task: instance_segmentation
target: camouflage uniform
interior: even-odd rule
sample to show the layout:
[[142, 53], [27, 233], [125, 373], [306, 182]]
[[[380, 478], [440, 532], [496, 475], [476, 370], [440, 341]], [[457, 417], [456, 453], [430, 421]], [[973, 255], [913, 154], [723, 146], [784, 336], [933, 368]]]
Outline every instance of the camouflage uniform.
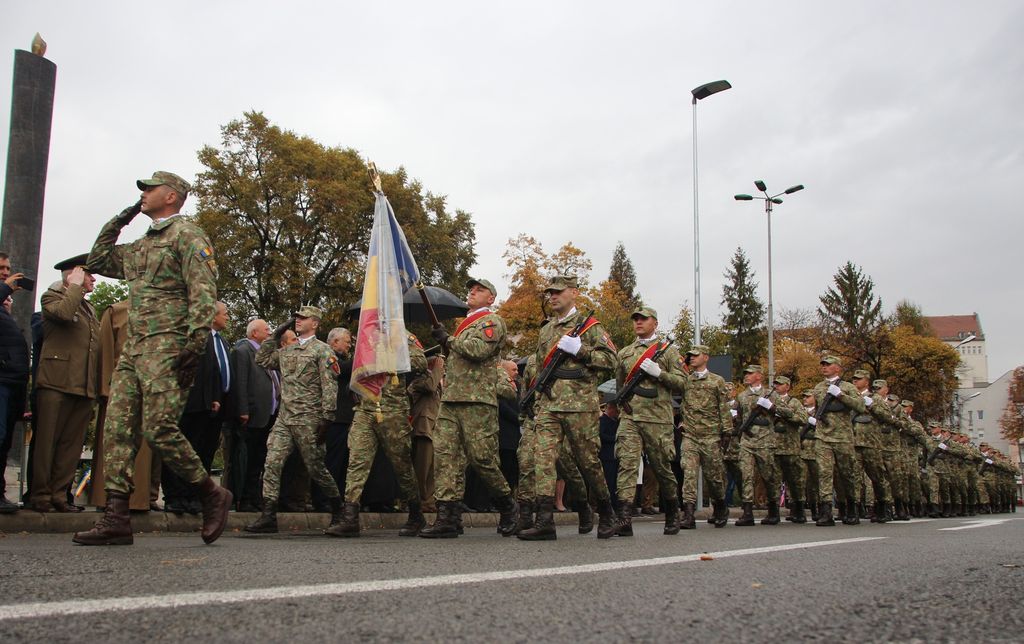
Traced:
[[340, 495], [337, 485], [324, 464], [325, 448], [317, 442], [316, 430], [319, 422], [334, 419], [337, 399], [337, 379], [340, 369], [335, 352], [326, 344], [314, 336], [279, 350], [277, 340], [272, 337], [263, 342], [255, 357], [256, 363], [262, 368], [280, 370], [281, 396], [277, 419], [271, 431], [265, 465], [263, 494], [269, 507], [276, 506], [279, 497], [281, 471], [288, 456], [297, 448], [310, 475], [329, 499], [339, 499]]
[[929, 481], [929, 501], [933, 508], [932, 516], [939, 508], [947, 517], [951, 500], [950, 489], [950, 468], [949, 461], [952, 457], [948, 456], [948, 443], [937, 436], [930, 436], [929, 464], [927, 463], [926, 470]]
[[[685, 376], [680, 367], [682, 361], [676, 348], [669, 347], [656, 362], [662, 370], [658, 379], [643, 374], [626, 409], [620, 409], [620, 423], [616, 439], [615, 454], [619, 461], [617, 487], [621, 503], [629, 504], [632, 498], [631, 492], [638, 476], [642, 455], [646, 452], [650, 466], [666, 498], [675, 490], [677, 483], [670, 464], [676, 460], [671, 399], [672, 391], [681, 391]], [[638, 339], [618, 352], [616, 377], [618, 390], [622, 388], [632, 369], [639, 371], [639, 363], [652, 344], [658, 342], [656, 337], [646, 341]]]
[[[589, 328], [581, 337], [582, 344], [577, 356], [569, 356], [562, 366], [563, 377], [556, 378], [552, 384], [551, 396], [541, 395], [536, 402], [535, 434], [536, 438], [536, 492], [538, 497], [554, 497], [556, 489], [556, 464], [564, 442], [568, 443], [590, 491], [598, 502], [610, 502], [610, 496], [599, 457], [600, 442], [599, 431], [599, 401], [596, 386], [615, 369], [616, 357], [613, 345], [599, 323]], [[540, 366], [562, 336], [584, 321], [584, 312], [574, 311], [563, 320], [551, 320], [541, 328], [536, 358]]]
[[408, 380], [426, 372], [427, 362], [422, 346], [414, 335], [408, 334], [408, 344], [411, 368], [409, 373], [393, 376], [382, 388], [379, 404], [367, 398], [361, 400], [355, 412], [348, 438], [349, 460], [346, 477], [345, 502], [359, 503], [378, 448], [382, 448], [392, 465], [405, 501], [414, 502], [420, 497], [412, 462], [412, 427], [409, 422], [410, 404], [405, 384]]
[[88, 271], [129, 282], [129, 305], [127, 339], [113, 376], [104, 435], [106, 486], [107, 491], [128, 494], [132, 492], [135, 457], [143, 439], [173, 472], [184, 481], [199, 485], [208, 475], [197, 454], [177, 426], [188, 394], [178, 383], [172, 364], [180, 351], [187, 348], [198, 355], [203, 354], [215, 310], [217, 272], [211, 244], [203, 231], [189, 220], [177, 214], [151, 225], [143, 237], [129, 244], [114, 245], [125, 223], [120, 214], [102, 228], [89, 255]]
[[[683, 397], [681, 405], [682, 417], [683, 501], [687, 504], [695, 504], [697, 499], [697, 474], [702, 471], [709, 498], [713, 501], [723, 499], [725, 491], [724, 469], [720, 441], [723, 435], [731, 431], [733, 425], [726, 383], [722, 377], [706, 370], [702, 373], [692, 372], [683, 378]], [[737, 440], [733, 439], [731, 443], [736, 444]]]
[[824, 401], [829, 384], [838, 384], [841, 390], [840, 396], [831, 402], [814, 431], [816, 442], [815, 448], [819, 471], [819, 503], [830, 503], [834, 484], [837, 499], [851, 504], [855, 503], [855, 484], [854, 475], [856, 462], [851, 412], [860, 413], [865, 411], [864, 402], [854, 386], [849, 382], [838, 380], [834, 383], [824, 379], [814, 389], [815, 400]]
[[[898, 415], [894, 409], [894, 414], [899, 420], [900, 439], [903, 459], [903, 471], [906, 483], [908, 502], [915, 506], [928, 502], [928, 489], [921, 472], [923, 465], [923, 458], [926, 458], [930, 446], [929, 437], [922, 426], [907, 413], [903, 406], [912, 406], [909, 401], [901, 401]], [[923, 514], [923, 508], [919, 508], [919, 514]]]
[[[817, 518], [817, 505], [819, 501], [819, 473], [816, 455], [816, 441], [810, 437], [800, 441], [800, 455], [802, 466], [802, 472], [805, 484], [805, 501], [812, 510], [812, 518]], [[805, 407], [805, 420], [815, 413], [815, 409]]]
[[[752, 504], [754, 500], [754, 490], [756, 474], [760, 474], [765, 483], [766, 493], [770, 504], [778, 502], [779, 488], [779, 475], [774, 456], [775, 439], [774, 420], [770, 414], [760, 413], [755, 419], [749, 429], [749, 434], [745, 432], [740, 437], [740, 465], [743, 477], [742, 500], [744, 504]], [[748, 389], [737, 395], [739, 410], [739, 419], [741, 423], [758, 408], [757, 399], [762, 396], [770, 400], [776, 408], [780, 405], [778, 394], [762, 386], [756, 390]]]
[[[892, 415], [884, 398], [876, 394], [860, 392], [866, 408], [866, 412], [853, 414], [854, 437], [857, 459], [860, 466], [857, 470], [858, 477], [855, 481], [855, 489], [859, 500], [865, 504], [869, 503], [863, 490], [867, 483], [863, 478], [866, 476], [874, 492], [874, 500], [878, 503], [889, 505], [892, 501], [889, 477], [882, 455], [882, 423], [888, 424], [892, 422]], [[867, 405], [867, 400], [871, 400], [871, 404]]]
[[787, 497], [802, 504], [806, 495], [805, 480], [802, 463], [800, 434], [806, 424], [808, 415], [800, 401], [788, 395], [776, 394], [774, 414], [777, 418], [774, 425], [775, 433], [775, 458], [778, 470], [787, 488]]
[[498, 433], [497, 380], [494, 374], [499, 362], [499, 353], [506, 339], [506, 328], [503, 320], [496, 313], [488, 312], [468, 323], [463, 323], [450, 340], [445, 384], [440, 411], [433, 438], [435, 450], [435, 497], [440, 502], [458, 501], [464, 497], [466, 464], [472, 465], [496, 499], [510, 496], [510, 488], [500, 469], [498, 450]]

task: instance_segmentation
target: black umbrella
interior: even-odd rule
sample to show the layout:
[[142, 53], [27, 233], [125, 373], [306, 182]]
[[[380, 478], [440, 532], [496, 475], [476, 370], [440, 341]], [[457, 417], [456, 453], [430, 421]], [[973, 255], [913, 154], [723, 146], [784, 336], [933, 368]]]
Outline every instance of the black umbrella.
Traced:
[[[466, 303], [447, 290], [439, 287], [425, 286], [424, 288], [428, 299], [438, 319], [449, 319], [466, 316], [468, 309]], [[406, 323], [420, 322], [430, 324], [432, 320], [430, 313], [423, 302], [419, 291], [415, 288], [410, 288], [403, 297], [403, 314]], [[360, 310], [360, 304], [354, 304], [346, 311], [351, 318], [358, 318]]]

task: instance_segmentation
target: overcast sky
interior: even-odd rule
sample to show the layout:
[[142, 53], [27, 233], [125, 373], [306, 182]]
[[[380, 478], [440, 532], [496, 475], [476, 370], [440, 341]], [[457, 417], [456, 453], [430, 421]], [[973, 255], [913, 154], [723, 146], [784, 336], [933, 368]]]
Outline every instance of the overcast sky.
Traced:
[[[595, 283], [606, 276], [615, 243], [622, 241], [637, 270], [639, 291], [667, 325], [684, 301], [693, 305], [693, 132], [690, 89], [709, 81], [728, 79], [734, 88], [699, 103], [698, 110], [703, 318], [718, 322], [723, 271], [738, 245], [748, 252], [767, 300], [767, 233], [762, 205], [732, 199], [760, 177], [776, 193], [798, 182], [807, 188], [777, 207], [772, 220], [775, 308], [813, 308], [839, 266], [852, 259], [872, 277], [887, 309], [907, 297], [930, 315], [979, 313], [988, 342], [991, 380], [1024, 361], [1019, 247], [1024, 239], [1021, 217], [1024, 84], [1024, 6], [1018, 2], [702, 3], [653, 2], [504, 3], [54, 2], [4, 2], [0, 14], [0, 101], [0, 158], [6, 159], [13, 49], [28, 49], [35, 31], [42, 33], [58, 71], [39, 281], [48, 284], [53, 262], [88, 249], [102, 223], [138, 198], [133, 179], [163, 168], [192, 179], [201, 169], [195, 151], [219, 140], [219, 126], [255, 108], [277, 124], [330, 145], [352, 146], [387, 170], [403, 165], [431, 191], [448, 195], [450, 205], [474, 213], [479, 274], [507, 288], [502, 251], [520, 231], [533, 235], [551, 252], [570, 239], [593, 259]], [[121, 238], [134, 239], [146, 226], [138, 219]]]

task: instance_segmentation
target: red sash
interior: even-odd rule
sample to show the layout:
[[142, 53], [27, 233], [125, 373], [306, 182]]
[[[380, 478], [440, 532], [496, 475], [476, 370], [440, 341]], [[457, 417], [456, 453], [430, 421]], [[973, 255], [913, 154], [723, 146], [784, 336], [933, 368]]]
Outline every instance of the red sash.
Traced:
[[629, 372], [626, 377], [626, 381], [632, 379], [639, 369], [642, 362], [646, 359], [651, 359], [654, 355], [663, 345], [658, 342], [656, 342], [649, 346], [646, 350], [638, 359]]
[[[596, 318], [590, 317], [585, 323], [580, 331], [579, 336], [583, 335], [591, 328], [600, 322]], [[556, 341], [544, 359], [541, 369], [545, 368], [549, 363], [558, 347]]]
[[473, 323], [483, 317], [491, 313], [491, 311], [485, 309], [477, 312], [468, 317], [459, 324], [455, 331], [454, 336], [457, 336]]

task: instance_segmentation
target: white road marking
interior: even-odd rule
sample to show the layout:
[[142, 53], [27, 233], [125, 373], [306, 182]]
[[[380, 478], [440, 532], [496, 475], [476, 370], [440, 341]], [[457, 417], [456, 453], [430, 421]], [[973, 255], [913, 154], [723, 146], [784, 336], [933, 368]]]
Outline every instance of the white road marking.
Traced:
[[105, 612], [176, 608], [201, 605], [222, 604], [327, 596], [455, 585], [590, 573], [668, 565], [698, 561], [704, 556], [716, 559], [873, 541], [887, 537], [862, 537], [810, 542], [687, 555], [543, 568], [355, 582], [248, 589], [220, 592], [194, 592], [144, 596], [0, 605], [0, 621]]
[[1008, 522], [1015, 519], [1012, 517], [1008, 517], [1004, 518], [974, 519], [967, 521], [965, 525], [954, 527], [942, 528], [938, 531], [955, 531], [993, 526]]

